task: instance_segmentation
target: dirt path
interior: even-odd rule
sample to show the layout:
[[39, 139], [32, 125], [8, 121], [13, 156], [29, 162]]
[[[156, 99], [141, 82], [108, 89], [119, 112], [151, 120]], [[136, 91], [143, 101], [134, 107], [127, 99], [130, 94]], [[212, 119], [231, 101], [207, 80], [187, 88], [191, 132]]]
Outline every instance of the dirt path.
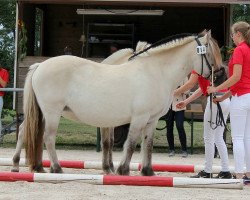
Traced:
[[[94, 185], [78, 182], [71, 182], [54, 184], [50, 183], [39, 183], [17, 182], [0, 182], [0, 200], [12, 200], [16, 199], [29, 200], [33, 199], [46, 200], [50, 199], [53, 200], [59, 199], [60, 200], [78, 200], [82, 199], [87, 200], [131, 200], [141, 200], [139, 199], [147, 200], [158, 199], [156, 200], [167, 199], [181, 199], [185, 200], [192, 199], [231, 199], [250, 199], [250, 187], [246, 187], [242, 190], [218, 189], [207, 189], [185, 188], [150, 187], [143, 186], [139, 187], [133, 186], [112, 186]], [[187, 158], [183, 158], [179, 155], [169, 158], [167, 154], [161, 153], [153, 153], [153, 163], [187, 164], [203, 165], [203, 155], [192, 155]], [[101, 161], [101, 154], [94, 151], [62, 150], [57, 150], [59, 159], [63, 160], [74, 160], [97, 161]], [[98, 170], [86, 170], [64, 169], [65, 174], [66, 173], [101, 174], [102, 172]], [[14, 152], [14, 149], [0, 148], [0, 157], [11, 158]], [[179, 176], [186, 177], [192, 174], [172, 173], [158, 173], [158, 175]], [[136, 152], [133, 157], [132, 162], [140, 162], [140, 156], [139, 152]], [[114, 152], [114, 161], [120, 161], [121, 152]], [[10, 167], [6, 167], [0, 166], [0, 171], [10, 171]], [[215, 158], [214, 164], [219, 166], [220, 160]], [[230, 164], [233, 165], [232, 155], [230, 155]], [[27, 168], [20, 168], [22, 172], [27, 171]], [[45, 150], [44, 157], [47, 158], [47, 154]], [[139, 174], [136, 172], [131, 173], [134, 175]], [[24, 156], [24, 152], [22, 152], [22, 156]]]

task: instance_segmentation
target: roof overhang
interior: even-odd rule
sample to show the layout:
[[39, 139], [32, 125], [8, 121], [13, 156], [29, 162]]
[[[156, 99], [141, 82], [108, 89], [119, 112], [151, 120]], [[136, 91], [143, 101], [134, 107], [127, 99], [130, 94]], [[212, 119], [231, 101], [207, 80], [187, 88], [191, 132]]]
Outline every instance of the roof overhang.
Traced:
[[180, 5], [184, 4], [186, 5], [189, 4], [206, 4], [204, 5], [211, 4], [250, 4], [250, 0], [69, 0], [19, 0], [15, 0], [18, 2], [28, 3], [37, 4], [93, 4], [114, 5], [143, 5], [154, 5], [159, 6], [157, 5], [176, 4]]

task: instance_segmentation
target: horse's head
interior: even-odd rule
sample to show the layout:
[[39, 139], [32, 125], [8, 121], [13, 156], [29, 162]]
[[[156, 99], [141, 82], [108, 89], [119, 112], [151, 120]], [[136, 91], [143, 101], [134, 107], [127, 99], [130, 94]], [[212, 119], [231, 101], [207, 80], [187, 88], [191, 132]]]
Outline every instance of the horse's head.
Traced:
[[[194, 66], [195, 71], [196, 71], [200, 74], [205, 77], [209, 77], [207, 76], [211, 75], [212, 69], [216, 70], [220, 68], [222, 64], [222, 59], [220, 51], [220, 49], [217, 42], [211, 35], [211, 31], [208, 31], [204, 30], [203, 32], [199, 34], [199, 35], [196, 39], [197, 45], [198, 43], [197, 49], [197, 53], [200, 58], [196, 66]], [[201, 59], [202, 63], [200, 65], [200, 61]]]

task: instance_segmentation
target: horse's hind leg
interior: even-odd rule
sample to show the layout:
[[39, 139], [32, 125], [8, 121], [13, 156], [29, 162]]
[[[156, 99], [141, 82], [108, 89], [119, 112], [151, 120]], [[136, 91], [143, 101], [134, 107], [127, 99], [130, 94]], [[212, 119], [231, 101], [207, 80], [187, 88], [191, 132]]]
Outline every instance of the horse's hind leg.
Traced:
[[39, 120], [41, 120], [39, 124], [39, 127], [38, 128], [41, 133], [42, 134], [38, 134], [37, 139], [39, 141], [41, 141], [36, 144], [37, 145], [36, 148], [37, 149], [36, 152], [36, 164], [33, 169], [35, 172], [44, 173], [45, 171], [43, 167], [42, 158], [43, 160], [43, 148], [44, 144], [43, 140], [44, 132], [44, 122], [42, 118]]
[[55, 148], [56, 136], [57, 131], [60, 119], [61, 114], [50, 113], [48, 114], [44, 114], [45, 120], [45, 127], [44, 140], [48, 154], [51, 163], [50, 166], [50, 172], [53, 173], [61, 173], [63, 172], [61, 167], [59, 163]]
[[[105, 174], [109, 174], [113, 172], [114, 170], [112, 159], [112, 151], [111, 140], [110, 134], [112, 134], [113, 130], [113, 128], [102, 128], [100, 129], [101, 133], [102, 148], [103, 154], [102, 163], [102, 167]], [[110, 166], [110, 162], [112, 163]]]
[[137, 116], [132, 118], [130, 125], [128, 136], [126, 141], [124, 145], [123, 156], [118, 168], [117, 169], [117, 173], [120, 175], [129, 175], [129, 167], [132, 156], [136, 147], [137, 141], [141, 133], [142, 132], [143, 132], [149, 119], [149, 114], [146, 114], [142, 116]]
[[148, 123], [142, 135], [142, 144], [141, 148], [142, 154], [142, 165], [141, 174], [145, 176], [150, 176], [154, 175], [154, 173], [152, 167], [152, 160], [153, 142], [153, 136], [155, 128], [157, 124], [158, 120]]
[[[13, 165], [11, 171], [14, 172], [19, 172], [19, 164], [21, 151], [24, 141], [24, 135], [23, 122], [19, 127], [18, 139], [15, 152], [12, 161], [13, 159]], [[42, 157], [43, 147], [43, 143], [41, 143], [37, 148], [37, 158], [38, 158], [36, 162], [36, 166], [33, 170], [37, 172], [45, 172], [43, 167], [42, 164]], [[41, 126], [40, 128], [42, 128]]]
[[109, 155], [109, 163], [111, 171], [114, 172], [115, 170], [114, 171], [113, 157], [112, 155], [114, 143], [114, 127], [110, 128], [109, 129], [110, 142]]
[[24, 141], [23, 140], [24, 138], [23, 123], [19, 126], [18, 140], [16, 146], [15, 152], [12, 161], [13, 159], [13, 165], [11, 171], [14, 172], [19, 172], [19, 165], [20, 157], [22, 146]]

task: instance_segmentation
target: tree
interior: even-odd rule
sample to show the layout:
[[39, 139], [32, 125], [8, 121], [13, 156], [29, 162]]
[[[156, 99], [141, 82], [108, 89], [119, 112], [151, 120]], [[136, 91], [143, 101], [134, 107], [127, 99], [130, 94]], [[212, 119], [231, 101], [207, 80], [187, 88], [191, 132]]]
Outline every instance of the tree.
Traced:
[[[3, 66], [9, 71], [10, 75], [10, 82], [8, 86], [9, 87], [13, 87], [13, 74], [14, 64], [15, 48], [14, 44], [15, 44], [14, 40], [15, 32], [15, 21], [16, 11], [15, 7], [16, 5], [15, 0], [1, 0], [0, 3], [0, 56], [1, 60], [0, 61]], [[5, 97], [4, 98], [4, 107], [7, 108], [12, 108], [12, 93], [6, 93]]]
[[[245, 21], [249, 23], [250, 21], [250, 5], [248, 4], [236, 4], [232, 6], [233, 13], [232, 14], [232, 24], [239, 21]], [[231, 56], [231, 55], [233, 52], [235, 45], [231, 42], [229, 46], [223, 46], [221, 49], [222, 56], [224, 61], [228, 61]]]
[[237, 5], [233, 5], [233, 10], [232, 23], [234, 23], [238, 21], [245, 21], [249, 23], [250, 21], [250, 5], [248, 4], [235, 4]]

